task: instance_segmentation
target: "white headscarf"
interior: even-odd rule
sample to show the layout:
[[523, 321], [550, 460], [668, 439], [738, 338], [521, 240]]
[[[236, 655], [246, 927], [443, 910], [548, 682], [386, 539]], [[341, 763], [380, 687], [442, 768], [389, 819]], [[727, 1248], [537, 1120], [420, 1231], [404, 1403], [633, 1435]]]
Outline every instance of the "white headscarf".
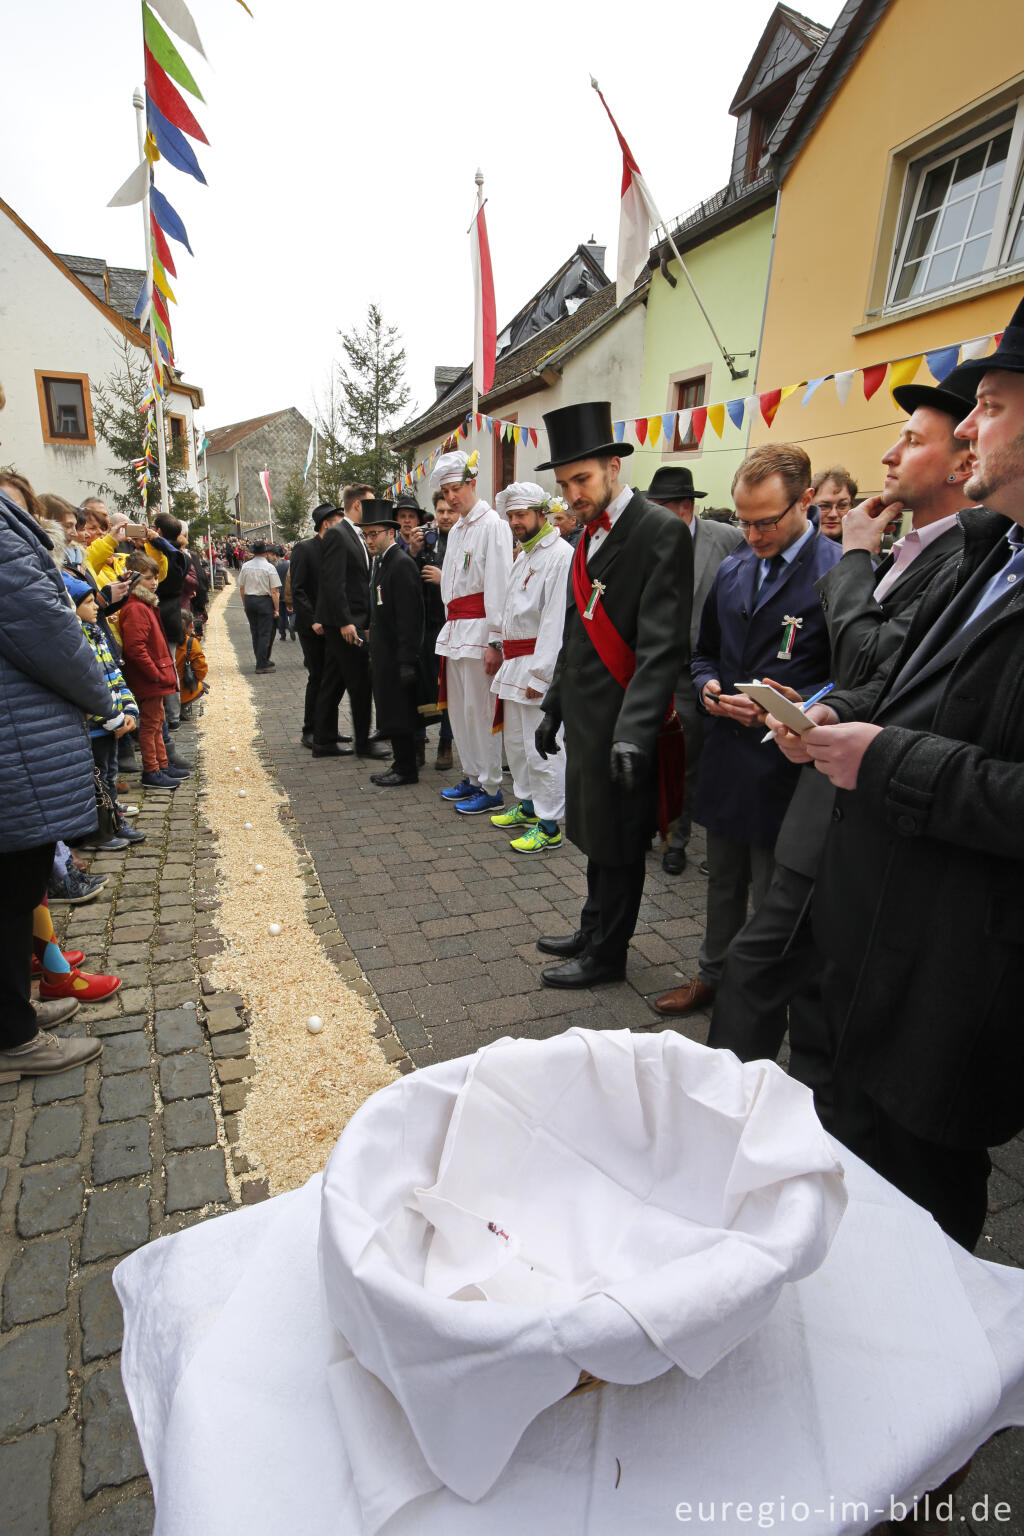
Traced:
[[441, 456], [430, 475], [428, 485], [431, 494], [446, 484], [454, 482], [463, 483], [469, 479], [475, 479], [478, 473], [478, 463], [470, 467], [468, 455], [461, 451], [454, 451]]
[[532, 482], [514, 482], [499, 493], [495, 499], [495, 508], [500, 514], [505, 515], [512, 511], [534, 508], [544, 511], [545, 503], [551, 499], [540, 485]]

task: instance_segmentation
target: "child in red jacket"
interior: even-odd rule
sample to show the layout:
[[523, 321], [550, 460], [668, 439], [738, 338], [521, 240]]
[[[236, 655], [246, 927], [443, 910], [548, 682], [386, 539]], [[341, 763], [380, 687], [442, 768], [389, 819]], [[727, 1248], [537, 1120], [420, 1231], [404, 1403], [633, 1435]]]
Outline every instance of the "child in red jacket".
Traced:
[[119, 614], [124, 676], [140, 708], [139, 743], [143, 764], [142, 785], [147, 787], [175, 790], [189, 771], [169, 765], [163, 739], [164, 697], [177, 691], [178, 677], [159, 618], [157, 597], [158, 567], [149, 556], [138, 552], [129, 557], [128, 568], [138, 579]]

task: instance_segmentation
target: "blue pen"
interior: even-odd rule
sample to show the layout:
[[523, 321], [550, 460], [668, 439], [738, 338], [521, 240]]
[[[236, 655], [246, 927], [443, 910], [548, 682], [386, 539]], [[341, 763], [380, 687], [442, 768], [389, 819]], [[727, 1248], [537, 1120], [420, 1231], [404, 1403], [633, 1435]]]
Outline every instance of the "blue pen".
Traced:
[[[800, 705], [801, 712], [805, 713], [813, 705], [820, 701], [835, 688], [835, 682], [830, 682]], [[761, 745], [773, 740], [773, 734], [770, 729], [761, 740]]]

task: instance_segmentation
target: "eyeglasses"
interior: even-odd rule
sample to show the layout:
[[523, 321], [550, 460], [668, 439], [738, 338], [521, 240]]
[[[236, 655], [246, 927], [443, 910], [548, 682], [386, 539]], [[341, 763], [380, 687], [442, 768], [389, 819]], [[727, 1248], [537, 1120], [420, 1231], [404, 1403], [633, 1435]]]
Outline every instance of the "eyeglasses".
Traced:
[[772, 518], [759, 519], [752, 522], [745, 521], [737, 516], [733, 520], [734, 524], [745, 534], [752, 531], [763, 532], [769, 532], [775, 530], [801, 498], [799, 495], [791, 501], [782, 513]]
[[820, 511], [827, 511], [832, 510], [842, 512], [848, 511], [852, 505], [852, 501], [850, 497], [833, 500], [817, 498], [816, 503]]

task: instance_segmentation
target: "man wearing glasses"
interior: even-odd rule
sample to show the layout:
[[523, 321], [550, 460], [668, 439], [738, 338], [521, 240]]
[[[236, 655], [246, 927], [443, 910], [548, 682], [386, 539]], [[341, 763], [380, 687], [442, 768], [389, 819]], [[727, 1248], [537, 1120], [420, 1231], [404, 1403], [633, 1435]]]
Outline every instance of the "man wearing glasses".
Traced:
[[843, 467], [836, 466], [818, 473], [812, 483], [814, 503], [818, 507], [820, 532], [837, 543], [842, 541], [844, 520], [858, 494], [857, 484]]
[[706, 1007], [715, 995], [729, 943], [745, 922], [751, 887], [756, 908], [772, 875], [774, 844], [797, 779], [793, 771], [779, 771], [778, 756], [762, 744], [764, 714], [734, 687], [739, 681], [770, 680], [808, 696], [828, 682], [830, 665], [827, 629], [814, 583], [842, 557], [839, 546], [820, 536], [808, 516], [813, 500], [810, 458], [799, 446], [766, 445], [747, 455], [731, 486], [738, 525], [746, 541], [720, 565], [704, 607], [691, 669], [701, 708], [707, 716], [707, 732], [693, 817], [707, 832], [708, 889], [706, 930], [695, 979], [655, 1000], [658, 1013], [676, 1017]]

